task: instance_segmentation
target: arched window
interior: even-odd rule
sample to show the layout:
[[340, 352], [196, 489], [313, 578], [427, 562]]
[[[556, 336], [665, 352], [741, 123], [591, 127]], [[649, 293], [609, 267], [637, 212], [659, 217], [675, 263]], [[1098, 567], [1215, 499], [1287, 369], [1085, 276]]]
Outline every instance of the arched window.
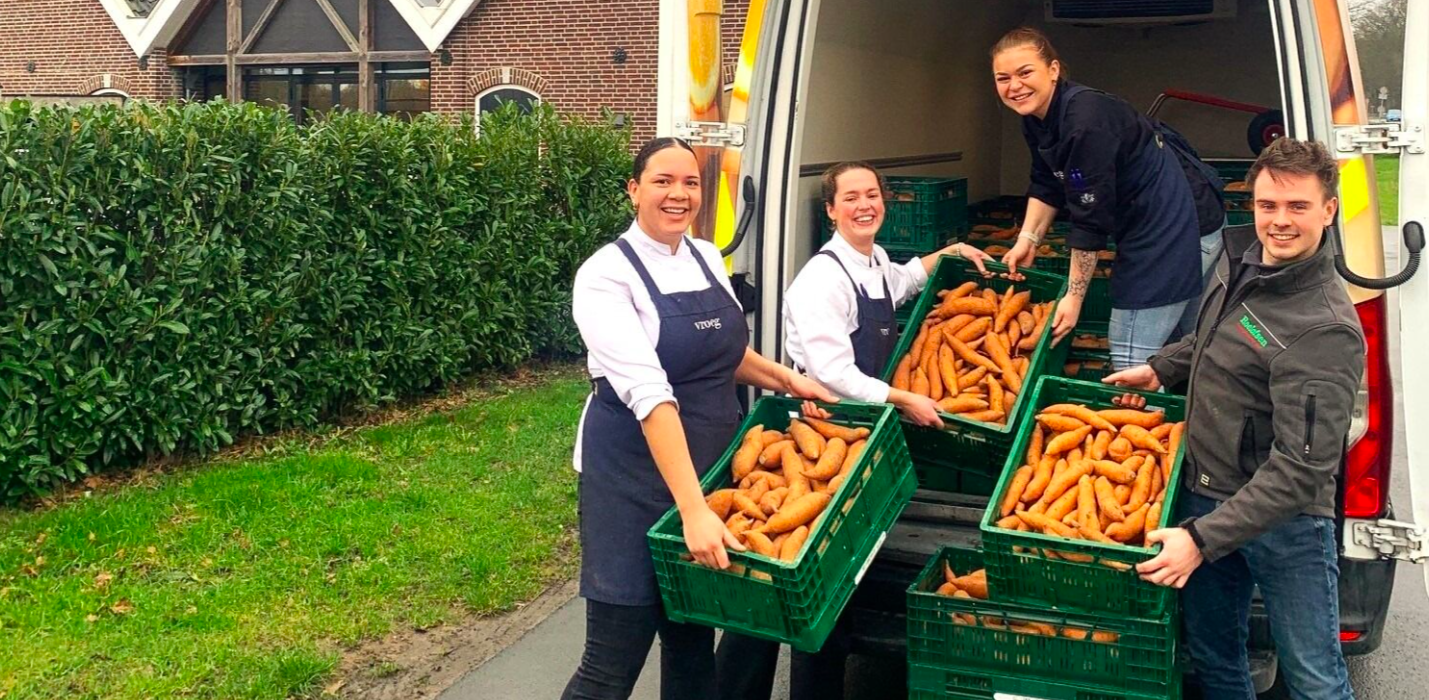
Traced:
[[517, 85], [507, 84], [493, 87], [483, 91], [476, 96], [476, 127], [479, 134], [481, 116], [485, 113], [496, 110], [503, 102], [514, 102], [524, 112], [529, 113], [541, 100], [540, 96], [528, 89]]

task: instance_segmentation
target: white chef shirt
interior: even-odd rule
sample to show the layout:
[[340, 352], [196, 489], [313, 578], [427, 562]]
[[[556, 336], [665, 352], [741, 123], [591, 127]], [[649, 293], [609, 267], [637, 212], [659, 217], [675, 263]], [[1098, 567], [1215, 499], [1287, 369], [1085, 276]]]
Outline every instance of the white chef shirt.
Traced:
[[[605, 245], [582, 264], [574, 280], [572, 312], [588, 354], [588, 371], [592, 378], [604, 377], [637, 420], [643, 420], [661, 403], [676, 402], [672, 388], [656, 352], [661, 325], [657, 309], [638, 272], [617, 245]], [[705, 290], [710, 287], [694, 255], [701, 255], [714, 278], [734, 298], [718, 247], [707, 241], [684, 238], [674, 252], [645, 233], [636, 222], [620, 237], [629, 243], [662, 294]], [[581, 446], [584, 411], [576, 439], [573, 465], [578, 472], [581, 468]]]
[[857, 368], [850, 336], [858, 327], [857, 293], [849, 278], [859, 283], [871, 299], [884, 299], [883, 283], [886, 278], [895, 309], [917, 295], [927, 283], [927, 274], [918, 257], [902, 265], [893, 265], [882, 247], [875, 245], [872, 256], [865, 256], [854, 249], [841, 235], [836, 234], [821, 249], [834, 252], [848, 273], [825, 255], [814, 255], [798, 274], [786, 293], [783, 311], [787, 353], [792, 361], [818, 382], [841, 397], [860, 401], [886, 403], [890, 386], [877, 378], [866, 375]]

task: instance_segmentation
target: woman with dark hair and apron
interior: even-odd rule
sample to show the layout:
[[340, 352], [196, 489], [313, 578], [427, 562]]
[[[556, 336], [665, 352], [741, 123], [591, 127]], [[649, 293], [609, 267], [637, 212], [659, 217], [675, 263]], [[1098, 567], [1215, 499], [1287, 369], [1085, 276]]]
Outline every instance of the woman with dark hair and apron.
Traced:
[[[1011, 269], [1032, 264], [1041, 237], [1049, 230], [1059, 210], [1067, 209], [1072, 227], [1067, 239], [1072, 255], [1067, 294], [1057, 305], [1053, 322], [1054, 344], [1062, 341], [1076, 326], [1100, 251], [1111, 241], [1117, 246], [1109, 288], [1113, 308], [1109, 331], [1113, 366], [1118, 370], [1141, 364], [1167, 342], [1187, 306], [1199, 300], [1204, 274], [1218, 255], [1221, 235], [1205, 236], [1190, 178], [1174, 149], [1152, 121], [1118, 98], [1065, 79], [1060, 60], [1047, 37], [1035, 29], [1021, 28], [1006, 34], [992, 49], [993, 72], [1002, 103], [1022, 117], [1023, 133], [1033, 157], [1027, 211], [1015, 247], [1003, 257]], [[1224, 217], [1211, 203], [1212, 216]]]
[[[843, 162], [828, 169], [822, 176], [821, 199], [835, 232], [827, 243], [807, 262], [786, 292], [784, 307], [785, 349], [796, 366], [842, 398], [875, 403], [893, 403], [910, 422], [942, 429], [935, 402], [926, 396], [896, 389], [880, 379], [898, 341], [895, 308], [918, 297], [941, 255], [968, 258], [986, 276], [984, 251], [959, 243], [900, 265], [892, 264], [886, 251], [874, 241], [884, 221], [886, 181], [868, 162]], [[770, 698], [778, 653], [778, 643], [726, 635], [718, 650], [720, 695], [723, 700]], [[790, 693], [791, 700], [842, 698], [849, 637], [839, 624], [818, 654], [792, 653]], [[818, 408], [807, 403], [804, 412], [826, 418]]]
[[573, 314], [587, 349], [592, 386], [577, 436], [574, 463], [580, 473], [579, 502], [582, 555], [580, 593], [586, 600], [587, 633], [583, 656], [562, 697], [566, 699], [628, 699], [657, 633], [661, 640], [661, 698], [685, 700], [714, 697], [714, 629], [668, 621], [662, 607], [646, 533], [671, 506], [679, 508], [690, 553], [699, 564], [724, 569], [730, 564], [725, 548], [743, 549], [721, 519], [707, 507], [699, 482], [735, 437], [741, 420], [736, 383], [827, 401], [837, 400], [813, 381], [758, 355], [749, 348], [747, 323], [723, 272], [720, 251], [711, 244], [684, 236], [701, 205], [700, 171], [691, 146], [677, 139], [663, 138], [649, 141], [637, 155], [628, 190], [637, 212], [633, 225], [618, 240], [596, 252], [580, 267], [574, 283]]

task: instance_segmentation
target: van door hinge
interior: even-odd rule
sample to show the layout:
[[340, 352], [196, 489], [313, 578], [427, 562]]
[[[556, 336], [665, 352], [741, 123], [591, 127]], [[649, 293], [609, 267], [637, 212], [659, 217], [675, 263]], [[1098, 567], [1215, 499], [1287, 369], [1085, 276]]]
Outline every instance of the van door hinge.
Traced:
[[1354, 545], [1377, 553], [1380, 559], [1390, 559], [1415, 563], [1422, 563], [1429, 559], [1429, 529], [1410, 523], [1385, 519], [1374, 521], [1349, 521], [1350, 539]]
[[744, 125], [719, 122], [681, 122], [674, 125], [674, 135], [687, 141], [693, 146], [716, 147], [743, 147], [745, 142], [746, 129]]
[[1416, 125], [1411, 126], [1398, 123], [1376, 123], [1374, 124], [1335, 127], [1335, 151], [1340, 155], [1396, 155], [1406, 152], [1413, 154], [1425, 154], [1425, 142], [1422, 126]]

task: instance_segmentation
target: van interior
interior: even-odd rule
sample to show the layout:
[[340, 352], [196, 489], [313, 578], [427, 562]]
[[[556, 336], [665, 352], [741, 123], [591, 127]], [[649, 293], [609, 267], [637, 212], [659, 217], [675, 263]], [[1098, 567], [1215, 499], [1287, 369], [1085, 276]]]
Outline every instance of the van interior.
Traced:
[[[1060, 54], [1065, 74], [1079, 82], [1117, 95], [1145, 114], [1166, 90], [1195, 93], [1272, 110], [1281, 106], [1275, 39], [1267, 0], [1237, 0], [1233, 17], [1181, 24], [1088, 25], [1047, 21], [1044, 0], [899, 0], [893, 3], [864, 0], [822, 0], [819, 4], [812, 61], [807, 65], [807, 94], [800, 108], [801, 129], [797, 224], [786, 258], [790, 280], [820, 245], [819, 175], [832, 162], [945, 155], [943, 162], [882, 168], [886, 175], [958, 176], [967, 178], [970, 204], [1002, 195], [1025, 195], [1032, 158], [1021, 135], [1019, 117], [1001, 103], [994, 89], [989, 49], [1006, 31], [1025, 24], [1046, 32]], [[1155, 116], [1182, 132], [1205, 159], [1252, 159], [1247, 133], [1255, 113], [1180, 99], [1168, 99]]]

